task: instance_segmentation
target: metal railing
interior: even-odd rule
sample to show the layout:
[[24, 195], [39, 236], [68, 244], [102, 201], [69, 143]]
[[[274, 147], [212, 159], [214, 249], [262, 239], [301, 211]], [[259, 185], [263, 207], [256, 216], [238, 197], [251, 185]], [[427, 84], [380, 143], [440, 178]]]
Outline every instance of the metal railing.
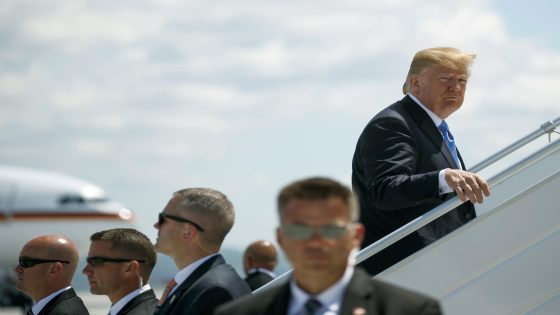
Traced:
[[[360, 263], [384, 249], [440, 217], [463, 203], [457, 196], [456, 196], [403, 226], [376, 242], [362, 249], [356, 256], [356, 264]], [[541, 125], [540, 128], [484, 160], [467, 171], [472, 172], [478, 172], [489, 166], [520, 148], [524, 146], [543, 135], [548, 134], [550, 143], [552, 133], [559, 133], [555, 130], [560, 124], [560, 116], [553, 121], [549, 121]], [[514, 175], [560, 149], [560, 140], [557, 140], [489, 179], [488, 183], [490, 187], [497, 185]], [[291, 269], [260, 288], [253, 292], [256, 293], [265, 289], [285, 282], [293, 274]]]
[[555, 130], [560, 124], [560, 116], [553, 121], [548, 121], [541, 125], [538, 129], [526, 136], [498, 152], [494, 154], [488, 158], [477, 164], [468, 170], [469, 172], [476, 173], [484, 169], [499, 160], [520, 148], [528, 144], [534, 140], [547, 133], [549, 137], [549, 143], [551, 140], [551, 134], [559, 132]]

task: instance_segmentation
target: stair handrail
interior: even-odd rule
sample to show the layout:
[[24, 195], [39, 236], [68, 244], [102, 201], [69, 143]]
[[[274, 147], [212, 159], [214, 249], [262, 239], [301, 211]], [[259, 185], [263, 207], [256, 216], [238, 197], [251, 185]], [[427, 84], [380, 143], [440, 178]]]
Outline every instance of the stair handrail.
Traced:
[[531, 133], [519, 140], [515, 142], [472, 167], [467, 171], [474, 173], [476, 173], [484, 169], [499, 160], [520, 148], [524, 146], [543, 135], [548, 134], [549, 138], [548, 138], [551, 143], [551, 133], [560, 133], [556, 129], [560, 124], [560, 117], [557, 117], [555, 120], [551, 121], [550, 120], [544, 123], [537, 129]]

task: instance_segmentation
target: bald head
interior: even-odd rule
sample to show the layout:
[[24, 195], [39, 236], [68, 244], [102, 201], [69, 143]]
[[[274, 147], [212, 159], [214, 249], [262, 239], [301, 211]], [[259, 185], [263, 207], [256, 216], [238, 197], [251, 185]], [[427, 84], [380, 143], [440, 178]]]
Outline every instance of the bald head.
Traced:
[[277, 264], [277, 252], [275, 246], [271, 242], [262, 240], [258, 240], [250, 244], [245, 251], [244, 256], [244, 267], [246, 274], [250, 269], [257, 268], [263, 268], [268, 270], [273, 271]]
[[20, 253], [20, 257], [43, 260], [48, 261], [43, 263], [39, 263], [24, 267], [19, 264], [15, 269], [20, 277], [18, 285], [18, 289], [27, 293], [37, 300], [71, 284], [72, 278], [77, 267], [79, 257], [77, 249], [73, 242], [64, 236], [54, 235], [43, 235], [35, 238], [27, 242], [22, 249]]

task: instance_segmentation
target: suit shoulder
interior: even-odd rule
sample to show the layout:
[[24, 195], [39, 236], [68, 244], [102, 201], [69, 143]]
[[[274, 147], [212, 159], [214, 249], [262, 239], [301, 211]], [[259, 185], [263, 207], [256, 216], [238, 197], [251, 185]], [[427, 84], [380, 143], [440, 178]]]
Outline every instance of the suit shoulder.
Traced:
[[267, 310], [271, 308], [271, 303], [277, 300], [277, 298], [280, 293], [281, 287], [274, 287], [252, 295], [247, 295], [219, 306], [216, 311], [215, 315], [238, 315], [265, 314]]
[[221, 287], [229, 289], [235, 288], [238, 291], [243, 291], [242, 293], [249, 293], [249, 288], [246, 283], [229, 264], [222, 264], [210, 270], [201, 277], [195, 284], [210, 287]]
[[380, 280], [372, 279], [372, 283], [375, 288], [375, 291], [383, 308], [388, 309], [396, 307], [404, 311], [411, 312], [415, 312], [415, 314], [441, 314], [440, 306], [437, 300], [424, 294], [405, 288], [388, 283]]

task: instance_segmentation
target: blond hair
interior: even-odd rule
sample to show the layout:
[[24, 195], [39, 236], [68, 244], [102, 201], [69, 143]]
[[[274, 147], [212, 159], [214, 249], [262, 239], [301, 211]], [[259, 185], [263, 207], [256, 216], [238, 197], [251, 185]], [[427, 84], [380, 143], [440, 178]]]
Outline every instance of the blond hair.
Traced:
[[413, 59], [403, 87], [403, 94], [407, 94], [410, 90], [409, 82], [412, 75], [420, 75], [427, 69], [433, 66], [443, 66], [455, 70], [460, 70], [464, 71], [470, 76], [470, 67], [477, 55], [462, 51], [456, 48], [448, 47], [436, 47], [434, 48], [430, 48], [418, 51], [415, 55]]

